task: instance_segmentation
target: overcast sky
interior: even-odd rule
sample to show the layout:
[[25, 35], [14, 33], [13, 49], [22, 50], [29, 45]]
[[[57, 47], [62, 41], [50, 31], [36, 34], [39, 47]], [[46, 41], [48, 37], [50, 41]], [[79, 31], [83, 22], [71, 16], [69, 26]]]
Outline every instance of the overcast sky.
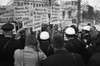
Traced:
[[9, 0], [0, 0], [0, 5], [6, 5]]
[[[100, 0], [81, 0], [84, 1], [88, 1], [90, 5], [95, 6], [99, 6], [100, 8]], [[9, 0], [0, 0], [0, 5], [6, 5]], [[64, 1], [66, 0], [62, 0]]]
[[[88, 0], [89, 4], [93, 6], [97, 6], [100, 7], [100, 0]], [[83, 0], [83, 1], [84, 1], [85, 0]]]

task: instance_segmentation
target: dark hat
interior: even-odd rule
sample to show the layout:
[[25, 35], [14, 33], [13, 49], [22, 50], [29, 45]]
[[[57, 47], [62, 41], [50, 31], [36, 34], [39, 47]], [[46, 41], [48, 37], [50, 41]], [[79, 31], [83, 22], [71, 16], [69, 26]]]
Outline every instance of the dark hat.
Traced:
[[74, 25], [71, 25], [72, 28], [74, 28], [76, 33], [78, 32], [78, 28]]
[[5, 23], [7, 24], [2, 25], [1, 29], [5, 31], [9, 31], [13, 30], [14, 26], [10, 23]]

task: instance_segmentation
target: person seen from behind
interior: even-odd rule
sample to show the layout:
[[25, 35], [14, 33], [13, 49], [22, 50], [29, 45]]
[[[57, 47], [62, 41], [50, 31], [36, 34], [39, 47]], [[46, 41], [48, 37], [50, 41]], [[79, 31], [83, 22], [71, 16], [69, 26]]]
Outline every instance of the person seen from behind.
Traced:
[[19, 49], [19, 44], [17, 40], [16, 40], [12, 37], [13, 33], [14, 26], [10, 23], [7, 23], [1, 26], [2, 31], [3, 29], [3, 33], [4, 37], [0, 40], [0, 54], [1, 52], [0, 57], [0, 66], [14, 66], [14, 57], [13, 56], [16, 49]]
[[81, 49], [85, 47], [82, 47], [82, 46], [79, 40], [77, 39], [76, 38], [76, 33], [74, 29], [75, 28], [69, 27], [65, 30], [65, 34], [68, 40], [65, 42], [66, 44], [65, 48], [69, 50], [68, 51], [75, 53], [81, 54], [82, 51], [83, 53], [83, 49]]
[[100, 27], [98, 26], [92, 26], [91, 29], [91, 33], [92, 43], [91, 41], [92, 47], [91, 45], [92, 49], [91, 47], [92, 52], [91, 56], [88, 61], [87, 66], [100, 66]]
[[40, 33], [40, 46], [41, 50], [45, 53], [47, 57], [53, 54], [53, 48], [51, 46], [51, 42], [49, 33], [46, 31], [44, 31]]
[[25, 43], [26, 33], [26, 29], [24, 28], [22, 28], [18, 30], [16, 36], [15, 34], [15, 39], [19, 41], [20, 45], [20, 49], [24, 49]]
[[82, 58], [79, 54], [73, 53], [68, 52], [70, 51], [66, 51], [68, 50], [64, 48], [65, 46], [64, 39], [62, 35], [54, 35], [53, 39], [52, 40], [52, 46], [54, 49], [54, 54], [50, 56], [44, 60], [43, 66], [85, 66], [84, 62]]
[[99, 46], [100, 40], [100, 27], [98, 26], [92, 26], [90, 31], [91, 41], [92, 46], [94, 46], [98, 44]]
[[23, 50], [17, 49], [14, 54], [15, 62], [15, 66], [39, 66], [41, 61], [45, 59], [46, 57], [46, 56], [41, 50], [39, 46], [39, 42], [38, 41], [34, 35], [28, 34], [25, 41], [25, 48]]
[[91, 26], [86, 25], [86, 27], [85, 25], [82, 29], [82, 36], [81, 37], [84, 41], [86, 45], [86, 47], [90, 46], [91, 41], [90, 30]]

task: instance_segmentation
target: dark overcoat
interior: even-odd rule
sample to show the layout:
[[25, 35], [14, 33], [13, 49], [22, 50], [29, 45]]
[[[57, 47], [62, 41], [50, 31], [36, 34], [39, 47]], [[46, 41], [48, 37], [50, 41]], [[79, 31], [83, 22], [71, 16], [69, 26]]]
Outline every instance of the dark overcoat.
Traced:
[[82, 58], [79, 54], [74, 54], [67, 52], [69, 51], [62, 50], [58, 50], [60, 51], [56, 51], [54, 54], [54, 55], [51, 56], [44, 60], [43, 66], [85, 66], [84, 62]]
[[19, 48], [19, 44], [18, 41], [10, 37], [5, 37], [1, 39], [0, 42], [0, 64], [3, 66], [14, 66], [14, 57], [13, 57], [15, 50]]

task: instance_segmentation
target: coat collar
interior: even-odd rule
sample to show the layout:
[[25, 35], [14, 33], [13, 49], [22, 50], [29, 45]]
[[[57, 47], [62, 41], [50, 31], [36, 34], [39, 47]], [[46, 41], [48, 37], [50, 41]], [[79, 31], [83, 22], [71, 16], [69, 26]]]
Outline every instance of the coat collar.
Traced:
[[87, 33], [82, 36], [84, 37], [90, 35]]
[[59, 54], [66, 53], [70, 53], [66, 50], [58, 50], [57, 52], [56, 50], [54, 54]]
[[35, 50], [33, 47], [25, 46], [24, 51], [29, 51], [34, 52]]

